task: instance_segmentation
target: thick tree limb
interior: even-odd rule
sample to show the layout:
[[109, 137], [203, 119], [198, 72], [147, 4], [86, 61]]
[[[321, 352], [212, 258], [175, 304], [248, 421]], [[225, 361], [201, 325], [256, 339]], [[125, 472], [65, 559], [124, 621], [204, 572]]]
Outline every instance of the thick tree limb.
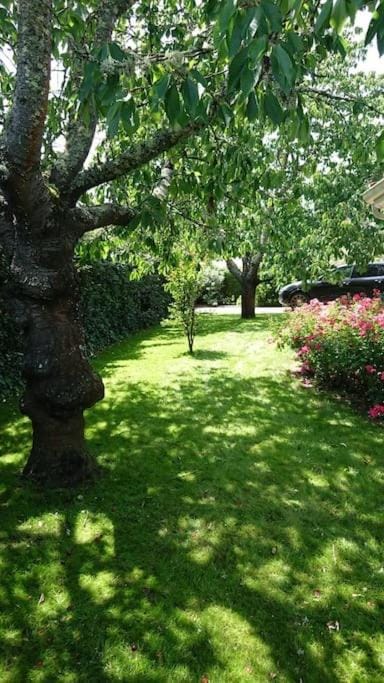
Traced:
[[226, 260], [226, 264], [229, 271], [239, 282], [241, 282], [243, 278], [243, 274], [241, 270], [237, 265], [234, 259], [230, 258]]
[[[89, 120], [86, 124], [78, 115], [77, 110], [69, 121], [67, 126], [65, 150], [59, 157], [52, 171], [51, 180], [61, 191], [67, 188], [73, 179], [82, 168], [87, 158], [92, 145], [96, 130], [98, 117], [95, 109], [91, 109]], [[111, 40], [114, 28], [118, 20], [133, 4], [135, 0], [116, 0], [109, 2], [102, 2], [98, 15], [95, 37], [92, 48], [97, 48], [107, 43]], [[73, 66], [71, 79], [76, 90], [80, 88], [84, 72], [84, 68], [89, 58], [89, 44], [86, 51], [80, 52], [74, 46], [73, 53]]]
[[101, 228], [111, 226], [121, 226], [128, 225], [137, 216], [137, 212], [130, 207], [111, 204], [104, 204], [91, 207], [76, 207], [69, 212], [69, 217], [71, 222], [75, 227], [79, 235]]
[[52, 0], [19, 0], [19, 41], [18, 45], [16, 83], [13, 103], [5, 133], [5, 154], [9, 172], [7, 190], [12, 193], [17, 209], [32, 212], [37, 197], [43, 190], [43, 184], [40, 175], [40, 159], [43, 135], [48, 103], [50, 75], [52, 28]]
[[259, 244], [259, 250], [256, 254], [248, 255], [243, 259], [243, 275], [245, 279], [251, 282], [255, 281], [255, 280], [259, 281], [258, 278], [259, 269], [263, 259], [264, 255], [265, 247], [267, 243], [268, 239], [268, 234], [266, 230], [262, 230], [260, 237]]
[[[131, 207], [123, 206], [116, 204], [104, 204], [91, 207], [76, 207], [69, 212], [71, 222], [77, 226], [80, 234], [109, 226], [127, 225], [140, 215], [139, 209], [135, 209]], [[151, 194], [160, 200], [164, 200], [167, 196], [173, 175], [173, 164], [168, 160], [162, 168], [159, 181], [155, 186]]]
[[180, 130], [164, 129], [159, 131], [151, 138], [135, 145], [129, 148], [119, 156], [100, 165], [95, 165], [79, 174], [75, 179], [69, 191], [69, 201], [74, 204], [80, 196], [92, 188], [111, 181], [128, 174], [134, 170], [139, 168], [168, 150], [185, 140], [202, 127], [202, 124], [194, 122]]
[[257, 279], [259, 269], [262, 261], [263, 255], [262, 251], [250, 257], [245, 257], [243, 260], [243, 276], [247, 281], [252, 282]]

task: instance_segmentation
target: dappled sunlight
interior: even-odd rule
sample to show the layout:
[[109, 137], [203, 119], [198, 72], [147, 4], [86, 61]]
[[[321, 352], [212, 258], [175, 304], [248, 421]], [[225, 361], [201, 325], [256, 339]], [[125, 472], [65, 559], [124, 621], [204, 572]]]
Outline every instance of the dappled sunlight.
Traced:
[[[89, 490], [42, 493], [15, 485], [21, 456], [0, 461], [7, 475], [4, 494], [1, 567], [3, 588], [0, 627], [8, 654], [4, 661], [4, 676], [11, 670], [15, 680], [52, 680], [58, 670], [66, 672], [67, 680], [84, 680], [78, 663], [85, 660], [94, 680], [191, 681], [206, 675], [214, 682], [267, 680], [275, 672], [279, 680], [344, 681], [349, 662], [359, 681], [369, 669], [372, 681], [382, 676], [380, 612], [384, 585], [384, 559], [381, 544], [382, 528], [378, 506], [383, 478], [381, 432], [343, 405], [300, 386], [286, 374], [293, 360], [290, 352], [278, 352], [268, 341], [267, 319], [248, 322], [204, 318], [200, 347], [205, 356], [190, 358], [183, 355], [183, 343], [171, 326], [161, 329], [159, 347], [152, 331], [114, 348], [95, 363], [102, 374], [107, 365], [107, 399], [87, 414], [90, 445], [105, 473]], [[10, 431], [6, 447], [8, 454], [27, 442]], [[255, 356], [247, 354], [255, 334], [264, 342]], [[50, 642], [56, 657], [43, 655]], [[36, 670], [28, 670], [30, 660], [36, 661]], [[35, 674], [44, 668], [44, 678]]]

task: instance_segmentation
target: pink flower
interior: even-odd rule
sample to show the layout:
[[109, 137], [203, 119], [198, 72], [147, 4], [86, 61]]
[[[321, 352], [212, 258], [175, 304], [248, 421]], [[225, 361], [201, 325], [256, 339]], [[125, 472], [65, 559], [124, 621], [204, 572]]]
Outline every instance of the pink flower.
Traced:
[[369, 416], [373, 419], [376, 419], [383, 416], [384, 414], [384, 405], [382, 404], [375, 404], [374, 406], [370, 408], [368, 412]]
[[378, 372], [378, 376], [381, 381], [384, 381], [384, 373], [383, 371], [379, 373]]
[[365, 369], [368, 374], [374, 374], [376, 372], [376, 368], [373, 366], [368, 364], [368, 365], [365, 366]]
[[309, 346], [308, 345], [304, 345], [299, 349], [298, 354], [300, 356], [307, 354], [310, 350]]
[[305, 360], [302, 364], [299, 371], [302, 376], [312, 376], [313, 374], [313, 369], [309, 362]]

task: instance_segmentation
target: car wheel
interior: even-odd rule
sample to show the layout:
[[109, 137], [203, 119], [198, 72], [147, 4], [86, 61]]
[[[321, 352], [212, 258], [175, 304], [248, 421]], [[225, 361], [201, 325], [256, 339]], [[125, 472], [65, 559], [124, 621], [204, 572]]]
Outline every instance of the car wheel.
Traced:
[[292, 309], [297, 308], [308, 302], [309, 300], [308, 296], [305, 293], [301, 292], [297, 292], [290, 297], [289, 304]]

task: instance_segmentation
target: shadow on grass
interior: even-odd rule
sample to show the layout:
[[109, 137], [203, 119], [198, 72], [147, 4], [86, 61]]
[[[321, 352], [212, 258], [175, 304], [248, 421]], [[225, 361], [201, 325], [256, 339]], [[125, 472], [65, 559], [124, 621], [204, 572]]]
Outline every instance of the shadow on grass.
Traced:
[[[222, 368], [214, 374], [183, 378], [177, 388], [120, 383], [90, 415], [90, 446], [106, 469], [106, 476], [86, 492], [46, 494], [14, 487], [15, 467], [0, 466], [10, 484], [1, 501], [2, 521], [0, 539], [6, 544], [2, 562], [3, 589], [0, 624], [5, 635], [3, 656], [16, 681], [53, 680], [59, 671], [76, 681], [198, 681], [205, 672], [214, 668], [217, 681], [265, 681], [274, 672], [284, 681], [326, 681], [353, 680], [341, 670], [346, 653], [358, 652], [358, 664], [369, 673], [363, 680], [379, 681], [383, 670], [375, 642], [382, 628], [380, 593], [383, 587], [382, 525], [378, 508], [381, 503], [380, 471], [381, 434], [343, 407], [271, 375], [251, 379], [229, 374]], [[206, 334], [235, 328], [218, 316], [206, 328]], [[231, 662], [243, 648], [246, 667], [232, 671]], [[29, 523], [48, 514], [47, 528]], [[263, 322], [244, 323], [247, 329], [257, 329]], [[164, 332], [162, 343], [173, 338]], [[42, 585], [48, 586], [42, 601]]]
[[[196, 360], [208, 361], [219, 360], [225, 359], [228, 355], [227, 353], [220, 351], [207, 350], [197, 349], [192, 354], [193, 359]], [[191, 356], [187, 351], [182, 355], [189, 357]]]

